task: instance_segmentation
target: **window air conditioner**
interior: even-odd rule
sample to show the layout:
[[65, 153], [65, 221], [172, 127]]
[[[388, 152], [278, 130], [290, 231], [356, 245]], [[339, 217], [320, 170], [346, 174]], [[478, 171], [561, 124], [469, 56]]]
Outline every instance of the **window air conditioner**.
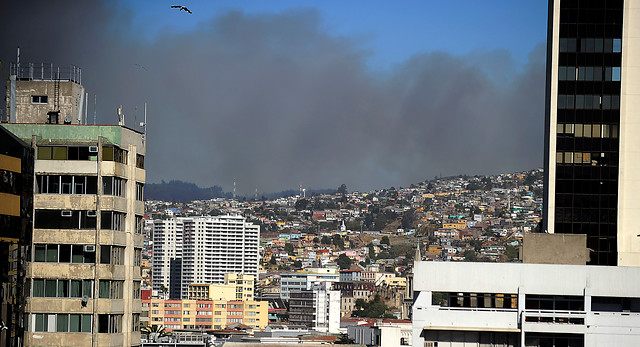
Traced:
[[98, 153], [98, 146], [89, 146], [89, 152], [92, 153]]
[[71, 217], [73, 214], [73, 212], [69, 210], [62, 210], [61, 212], [61, 216], [64, 217]]
[[84, 252], [95, 252], [95, 245], [84, 245]]
[[90, 210], [86, 212], [87, 217], [96, 217], [97, 215], [96, 211], [94, 210]]

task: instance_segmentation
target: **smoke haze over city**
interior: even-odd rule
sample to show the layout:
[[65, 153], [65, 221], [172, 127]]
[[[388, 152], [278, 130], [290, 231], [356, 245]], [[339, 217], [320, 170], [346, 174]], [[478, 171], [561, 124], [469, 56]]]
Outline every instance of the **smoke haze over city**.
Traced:
[[[21, 62], [77, 66], [83, 69], [82, 83], [89, 94], [89, 123], [93, 123], [94, 95], [97, 95], [97, 124], [117, 123], [116, 108], [122, 104], [127, 125], [136, 129], [143, 118], [143, 104], [148, 103], [148, 138], [146, 167], [149, 182], [178, 179], [204, 186], [219, 185], [230, 192], [235, 177], [240, 195], [276, 191], [304, 186], [313, 189], [336, 188], [344, 182], [351, 191], [406, 185], [439, 175], [495, 173], [529, 169], [542, 166], [544, 113], [545, 47], [542, 40], [530, 43], [523, 60], [505, 48], [472, 46], [467, 51], [421, 50], [379, 65], [373, 34], [341, 34], [326, 28], [331, 24], [325, 13], [307, 1], [283, 10], [259, 12], [230, 7], [205, 18], [193, 5], [194, 16], [170, 8], [173, 2], [159, 1], [128, 6], [124, 1], [13, 1], [0, 3], [0, 58], [4, 64], [3, 81], [10, 62], [15, 62], [17, 45], [21, 47]], [[165, 13], [153, 20], [155, 31], [147, 33], [136, 11], [145, 11], [145, 5]], [[414, 37], [401, 39], [420, 41], [444, 32], [416, 32]], [[543, 4], [538, 30], [543, 36], [547, 26]], [[174, 17], [181, 21], [192, 20], [197, 23], [189, 27], [173, 23]], [[497, 31], [513, 30], [507, 26]]]

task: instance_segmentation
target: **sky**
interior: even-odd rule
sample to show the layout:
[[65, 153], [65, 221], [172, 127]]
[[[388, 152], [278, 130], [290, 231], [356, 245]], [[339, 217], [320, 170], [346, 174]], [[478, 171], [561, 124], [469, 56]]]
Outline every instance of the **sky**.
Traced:
[[[358, 1], [263, 0], [211, 1], [119, 0], [105, 1], [26, 1], [0, 1], [0, 59], [6, 67], [16, 60], [17, 45], [21, 48], [21, 62], [50, 63], [61, 66], [76, 65], [83, 69], [83, 84], [95, 104], [98, 124], [116, 124], [116, 110], [121, 104], [129, 126], [133, 128], [142, 120], [144, 102], [148, 106], [147, 181], [152, 183], [177, 179], [207, 187], [217, 185], [230, 192], [235, 179], [239, 194], [269, 193], [287, 189], [324, 189], [346, 184], [350, 191], [406, 186], [442, 175], [491, 174], [532, 169], [542, 166], [544, 111], [544, 77], [547, 3], [540, 1]], [[183, 4], [194, 13], [190, 14], [170, 7]]]

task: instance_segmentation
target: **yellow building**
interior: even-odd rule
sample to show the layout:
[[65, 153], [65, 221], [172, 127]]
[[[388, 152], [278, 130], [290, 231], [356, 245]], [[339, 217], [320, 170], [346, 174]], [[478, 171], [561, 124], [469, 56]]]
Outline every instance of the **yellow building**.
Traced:
[[254, 300], [254, 289], [255, 281], [253, 275], [230, 273], [225, 274], [224, 284], [188, 284], [188, 298], [192, 300], [223, 300], [227, 301], [232, 300]]
[[225, 328], [230, 324], [241, 323], [251, 327], [256, 330], [263, 330], [268, 324], [268, 302], [264, 301], [212, 300], [174, 300], [152, 299], [148, 302], [150, 307], [148, 324], [162, 326], [168, 331], [179, 329], [189, 329], [216, 330]]
[[445, 229], [459, 229], [457, 230], [466, 229], [467, 227], [467, 222], [465, 221], [460, 221], [462, 222], [445, 223], [444, 222], [442, 227]]

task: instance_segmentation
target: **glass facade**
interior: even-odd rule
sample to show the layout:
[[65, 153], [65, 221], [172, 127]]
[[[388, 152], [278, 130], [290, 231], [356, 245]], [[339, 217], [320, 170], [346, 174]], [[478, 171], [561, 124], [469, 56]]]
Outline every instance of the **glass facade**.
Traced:
[[617, 265], [617, 220], [619, 143], [622, 42], [623, 0], [592, 1], [576, 0], [562, 0], [560, 6], [558, 71], [556, 140], [555, 217], [555, 233], [587, 234], [587, 247], [591, 249], [590, 265]]

